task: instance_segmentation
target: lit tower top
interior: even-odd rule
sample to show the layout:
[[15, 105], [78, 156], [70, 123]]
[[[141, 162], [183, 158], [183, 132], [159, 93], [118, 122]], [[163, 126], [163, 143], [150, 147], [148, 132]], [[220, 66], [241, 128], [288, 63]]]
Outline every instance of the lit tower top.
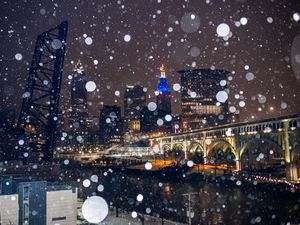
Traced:
[[84, 72], [84, 69], [80, 60], [80, 58], [75, 66], [73, 71], [78, 73], [81, 74]]
[[157, 91], [160, 93], [158, 94], [165, 93], [170, 93], [170, 88], [167, 82], [166, 74], [165, 71], [165, 67], [163, 63], [160, 69], [161, 74], [160, 77], [159, 83], [157, 89]]

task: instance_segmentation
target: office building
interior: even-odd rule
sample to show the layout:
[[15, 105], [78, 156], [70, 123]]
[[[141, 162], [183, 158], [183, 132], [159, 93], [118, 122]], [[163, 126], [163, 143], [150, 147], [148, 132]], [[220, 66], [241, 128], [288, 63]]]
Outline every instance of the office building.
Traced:
[[116, 143], [121, 143], [121, 133], [122, 133], [121, 129], [122, 125], [121, 116], [121, 109], [119, 106], [115, 105], [109, 106], [111, 105], [104, 105], [100, 112], [99, 126], [100, 132], [100, 143], [106, 145], [108, 145]]
[[186, 70], [178, 71], [181, 77], [181, 96], [182, 118], [182, 122], [183, 130], [192, 130], [210, 126], [214, 126], [223, 123], [227, 123], [228, 113], [228, 105], [227, 101], [221, 103], [217, 101], [216, 96], [219, 91], [227, 91], [227, 76], [229, 72], [224, 70], [200, 69], [194, 69], [192, 70]]
[[69, 110], [69, 123], [70, 129], [71, 131], [76, 133], [77, 134], [83, 134], [85, 133], [87, 128], [86, 119], [88, 118], [87, 95], [87, 91], [85, 87], [86, 83], [86, 79], [84, 70], [80, 60], [79, 60], [75, 67], [71, 76], [68, 77], [71, 78], [70, 84], [71, 82], [71, 106]]
[[134, 86], [131, 86], [127, 85], [126, 88], [124, 95], [124, 127], [125, 131], [127, 131], [131, 132], [140, 131], [140, 112], [142, 108], [146, 106], [146, 94], [142, 87], [138, 85]]

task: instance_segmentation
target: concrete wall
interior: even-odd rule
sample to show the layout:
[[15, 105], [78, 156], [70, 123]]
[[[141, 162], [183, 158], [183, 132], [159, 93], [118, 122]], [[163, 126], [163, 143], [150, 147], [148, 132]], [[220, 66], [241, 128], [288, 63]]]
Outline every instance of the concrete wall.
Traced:
[[0, 215], [1, 219], [0, 220], [0, 224], [5, 225], [17, 225], [18, 223], [19, 204], [18, 203], [18, 195], [16, 194], [12, 194], [14, 195], [0, 195]]

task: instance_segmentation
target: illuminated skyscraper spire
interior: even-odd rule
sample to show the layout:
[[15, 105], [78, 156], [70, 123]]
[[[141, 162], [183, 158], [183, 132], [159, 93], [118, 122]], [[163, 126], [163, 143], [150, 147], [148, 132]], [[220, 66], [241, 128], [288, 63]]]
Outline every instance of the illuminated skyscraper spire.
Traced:
[[73, 71], [77, 73], [82, 74], [84, 70], [84, 69], [80, 60], [81, 59], [79, 59], [74, 68]]
[[170, 88], [167, 82], [166, 74], [165, 71], [165, 67], [163, 63], [160, 69], [161, 74], [160, 77], [159, 83], [157, 89], [158, 92], [161, 93], [170, 93]]
[[166, 78], [165, 69], [165, 67], [163, 63], [160, 69], [161, 73], [161, 77], [160, 75], [161, 78]]

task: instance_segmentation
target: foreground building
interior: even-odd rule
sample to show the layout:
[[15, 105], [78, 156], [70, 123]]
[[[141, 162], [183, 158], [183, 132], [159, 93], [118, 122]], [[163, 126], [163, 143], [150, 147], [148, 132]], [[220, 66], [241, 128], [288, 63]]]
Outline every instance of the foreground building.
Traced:
[[18, 178], [14, 179], [10, 177], [1, 177], [0, 180], [0, 224], [28, 225], [26, 224], [35, 225], [53, 225], [57, 224], [64, 225], [76, 224], [77, 214], [77, 188], [66, 185], [51, 184], [45, 181], [28, 181], [28, 179]]
[[217, 93], [220, 91], [226, 91], [227, 87], [227, 76], [230, 72], [223, 70], [199, 69], [195, 69], [191, 70], [186, 70], [178, 71], [181, 77], [181, 98], [182, 118], [182, 122], [183, 130], [191, 130], [198, 129], [204, 127], [217, 125], [221, 123], [226, 123], [228, 119], [228, 105], [227, 101], [224, 103], [219, 103], [216, 98]]

